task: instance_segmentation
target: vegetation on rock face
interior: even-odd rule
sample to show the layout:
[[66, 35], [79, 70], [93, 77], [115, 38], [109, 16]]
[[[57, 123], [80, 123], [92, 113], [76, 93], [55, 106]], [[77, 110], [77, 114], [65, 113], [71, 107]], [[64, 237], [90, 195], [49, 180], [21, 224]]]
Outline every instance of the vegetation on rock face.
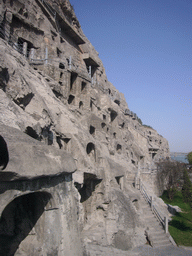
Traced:
[[144, 127], [153, 129], [151, 126], [143, 124]]
[[140, 124], [142, 125], [143, 124], [141, 119], [138, 117], [137, 119]]
[[192, 152], [189, 152], [187, 156], [187, 160], [188, 159], [190, 165], [192, 165]]
[[143, 124], [142, 120], [138, 117], [137, 116], [137, 121], [144, 127], [153, 129], [151, 126]]
[[183, 175], [183, 173], [185, 169], [185, 165], [181, 163], [168, 160], [162, 160], [157, 163], [158, 170], [157, 174], [157, 178], [159, 187], [164, 187], [167, 192], [168, 197], [171, 201], [173, 200], [176, 193], [181, 187]]

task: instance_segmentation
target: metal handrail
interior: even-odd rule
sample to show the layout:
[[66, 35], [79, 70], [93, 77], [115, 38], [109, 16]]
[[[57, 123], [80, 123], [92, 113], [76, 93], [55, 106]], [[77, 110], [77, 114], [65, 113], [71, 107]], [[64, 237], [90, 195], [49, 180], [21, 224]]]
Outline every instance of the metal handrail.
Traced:
[[46, 7], [50, 14], [55, 18], [56, 14], [56, 10], [55, 12], [48, 3], [44, 0], [40, 0], [42, 4]]
[[148, 195], [147, 191], [143, 183], [140, 180], [140, 190], [141, 194], [145, 197], [144, 198], [150, 206], [152, 211], [154, 214], [156, 218], [160, 223], [162, 225], [166, 232], [168, 231], [168, 227], [166, 227], [166, 223], [167, 223], [165, 219], [167, 217], [164, 217], [163, 219], [162, 214], [153, 204], [152, 197]]

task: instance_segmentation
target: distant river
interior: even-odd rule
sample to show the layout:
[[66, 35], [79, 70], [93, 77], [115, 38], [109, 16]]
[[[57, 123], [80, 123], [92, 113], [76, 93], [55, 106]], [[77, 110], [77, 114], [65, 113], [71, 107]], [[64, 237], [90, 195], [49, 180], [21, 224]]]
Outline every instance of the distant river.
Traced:
[[187, 159], [186, 160], [187, 154], [188, 153], [183, 153], [171, 152], [170, 155], [171, 155], [171, 159], [175, 160], [179, 162], [187, 163], [188, 164], [189, 163]]

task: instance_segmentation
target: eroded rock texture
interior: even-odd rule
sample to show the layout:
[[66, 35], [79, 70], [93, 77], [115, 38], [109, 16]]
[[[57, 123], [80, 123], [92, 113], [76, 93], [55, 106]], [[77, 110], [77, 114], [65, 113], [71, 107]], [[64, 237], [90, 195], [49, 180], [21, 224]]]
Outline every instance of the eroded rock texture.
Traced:
[[22, 0], [9, 1], [5, 0], [0, 3], [0, 124], [1, 134], [7, 145], [8, 155], [5, 150], [1, 155], [8, 156], [7, 161], [4, 156], [0, 163], [5, 169], [0, 175], [0, 209], [1, 213], [0, 226], [0, 235], [1, 255], [83, 255], [83, 246], [87, 244], [98, 244], [104, 246], [111, 246], [125, 251], [145, 243], [144, 226], [140, 218], [139, 201], [133, 186], [141, 178], [153, 192], [158, 194], [158, 190], [155, 185], [155, 161], [161, 158], [169, 157], [169, 147], [166, 140], [151, 128], [142, 126], [139, 122], [137, 117], [128, 107], [124, 97], [107, 79], [103, 65], [96, 51], [83, 33], [69, 1], [37, 0], [26, 1]]

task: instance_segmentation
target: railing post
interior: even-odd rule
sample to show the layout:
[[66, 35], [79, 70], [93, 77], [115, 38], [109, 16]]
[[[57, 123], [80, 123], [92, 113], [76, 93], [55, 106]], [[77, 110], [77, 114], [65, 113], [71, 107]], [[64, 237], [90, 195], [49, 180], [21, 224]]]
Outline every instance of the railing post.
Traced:
[[45, 64], [48, 64], [48, 47], [46, 47], [45, 50]]
[[165, 233], [168, 233], [168, 217], [166, 216], [164, 217], [165, 227]]
[[151, 203], [151, 209], [153, 212], [153, 197], [151, 195], [150, 199]]
[[27, 42], [23, 42], [23, 54], [26, 58], [27, 56]]
[[69, 68], [71, 71], [72, 63], [72, 59], [70, 55], [69, 62]]
[[91, 64], [88, 69], [88, 72], [91, 79], [91, 75], [92, 69]]
[[32, 62], [34, 58], [34, 50], [36, 49], [32, 48], [31, 49], [29, 54], [29, 58]]

